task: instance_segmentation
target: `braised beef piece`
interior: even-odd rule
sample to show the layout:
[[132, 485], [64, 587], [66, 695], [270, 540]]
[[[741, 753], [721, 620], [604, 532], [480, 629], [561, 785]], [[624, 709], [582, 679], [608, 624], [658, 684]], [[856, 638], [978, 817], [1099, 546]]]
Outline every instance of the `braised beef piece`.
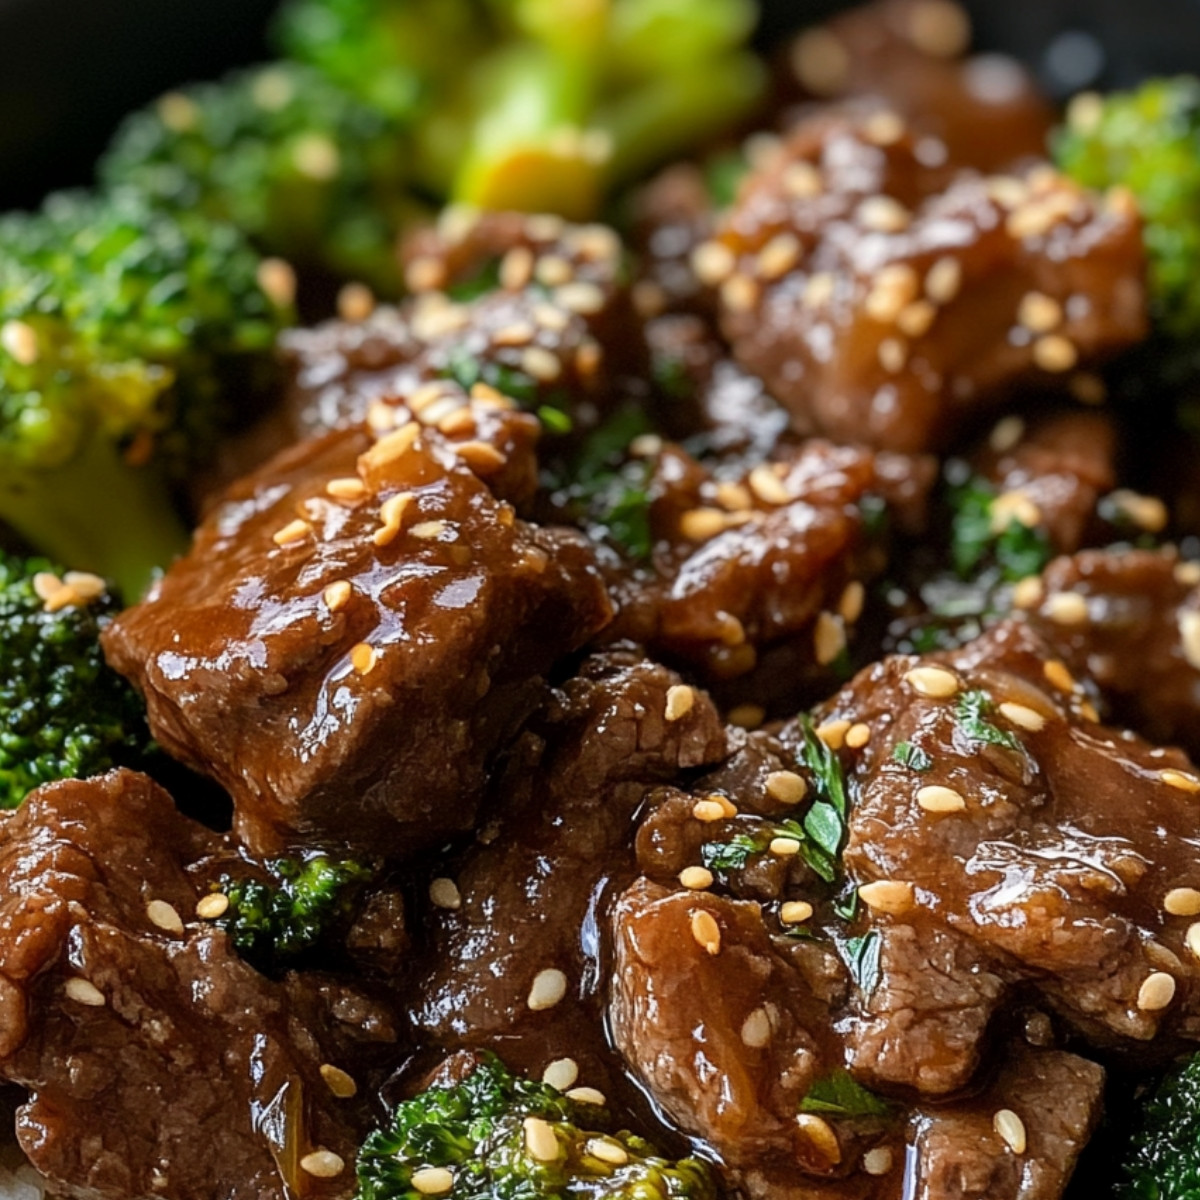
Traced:
[[824, 26], [801, 33], [788, 47], [781, 62], [780, 98], [835, 100], [864, 95], [881, 99], [912, 124], [918, 136], [931, 144], [928, 153], [935, 154], [934, 142], [953, 164], [986, 172], [1002, 170], [1025, 158], [1042, 157], [1056, 115], [1027, 69], [1006, 56], [990, 54], [964, 59], [971, 37], [969, 15], [950, 0], [879, 0], [836, 16]]
[[577, 533], [528, 526], [482, 480], [506, 470], [504, 457], [489, 442], [453, 440], [416, 420], [379, 437], [362, 428], [342, 430], [291, 449], [234, 488], [198, 530], [192, 552], [175, 564], [142, 604], [124, 613], [105, 633], [106, 654], [145, 694], [154, 735], [166, 749], [223, 783], [235, 800], [235, 830], [252, 851], [264, 857], [292, 846], [350, 847], [381, 855], [427, 844], [472, 827], [490, 760], [544, 695], [543, 673], [607, 623], [611, 610], [589, 548]]
[[998, 178], [953, 172], [923, 151], [921, 140], [893, 111], [867, 108], [831, 109], [802, 121], [747, 179], [715, 238], [696, 249], [695, 262], [701, 278], [719, 289], [722, 326], [738, 358], [791, 412], [798, 428], [909, 453], [941, 446], [960, 426], [1026, 379], [1050, 383], [1144, 338], [1147, 324], [1140, 220], [1132, 204], [1087, 193], [1044, 163]]
[[211, 1200], [215, 1196], [264, 1200], [289, 1196], [344, 1197], [354, 1191], [350, 1165], [367, 1117], [360, 1098], [339, 1098], [371, 1050], [395, 1041], [393, 1018], [358, 990], [321, 976], [271, 982], [238, 959], [221, 931], [196, 918], [205, 856], [225, 853], [218, 838], [178, 814], [169, 797], [145, 777], [121, 770], [91, 781], [55, 783], [34, 792], [0, 830], [0, 1073], [29, 1091], [16, 1120], [21, 1146], [56, 1194], [90, 1200]]
[[494, 785], [496, 818], [484, 827], [474, 848], [430, 889], [433, 904], [427, 927], [429, 941], [422, 967], [414, 973], [414, 1023], [438, 1048], [491, 1047], [511, 1065], [539, 1076], [550, 1061], [569, 1056], [579, 1068], [580, 1082], [610, 1093], [614, 1082], [610, 1055], [603, 1045], [600, 1011], [608, 969], [599, 942], [614, 895], [636, 875], [630, 848], [634, 817], [651, 786], [720, 760], [726, 749], [725, 731], [708, 697], [683, 685], [678, 676], [626, 649], [590, 658], [523, 737]]

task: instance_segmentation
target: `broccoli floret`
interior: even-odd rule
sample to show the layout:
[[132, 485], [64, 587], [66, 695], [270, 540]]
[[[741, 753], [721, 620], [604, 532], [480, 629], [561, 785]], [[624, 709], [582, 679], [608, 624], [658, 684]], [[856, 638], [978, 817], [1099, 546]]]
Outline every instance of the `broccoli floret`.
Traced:
[[106, 665], [97, 638], [118, 606], [104, 582], [95, 576], [62, 572], [43, 559], [24, 560], [0, 554], [0, 809], [15, 809], [34, 788], [61, 779], [93, 777], [119, 765], [140, 766], [151, 745], [143, 705], [134, 690]]
[[581, 219], [595, 215], [610, 187], [734, 124], [757, 99], [764, 79], [760, 64], [744, 47], [757, 15], [752, 0], [614, 0], [609, 4], [567, 4], [542, 0], [293, 0], [281, 13], [280, 40], [287, 53], [318, 68], [365, 100], [411, 119], [415, 165], [425, 186], [456, 201], [486, 208], [550, 211]]
[[239, 954], [263, 970], [271, 972], [319, 943], [332, 930], [349, 922], [363, 885], [374, 876], [373, 868], [358, 862], [319, 856], [307, 860], [279, 859], [265, 865], [270, 879], [223, 877], [213, 885], [213, 891], [228, 898], [228, 907], [215, 923], [226, 931]]
[[1114, 1192], [1115, 1200], [1196, 1200], [1200, 1195], [1200, 1055], [1195, 1055], [1171, 1071], [1150, 1091], [1141, 1104], [1137, 1126], [1122, 1156], [1118, 1178]]
[[246, 418], [245, 409], [274, 377], [273, 341], [291, 311], [269, 298], [258, 281], [260, 261], [236, 230], [192, 214], [162, 215], [130, 192], [119, 192], [104, 198], [73, 194], [51, 197], [40, 211], [0, 219], [0, 517], [40, 553], [115, 580], [129, 600], [140, 595], [154, 567], [165, 565], [186, 543], [186, 531], [172, 504], [167, 481], [211, 453], [220, 432]]
[[1174, 336], [1194, 335], [1200, 328], [1200, 78], [1184, 77], [1151, 80], [1134, 91], [1113, 93], [1103, 97], [1089, 93], [1077, 98], [1070, 108], [1066, 125], [1053, 139], [1054, 156], [1062, 170], [1086, 186], [1101, 189], [1126, 186], [1136, 198], [1145, 222], [1144, 239], [1150, 262], [1152, 293], [1159, 326]]
[[400, 124], [385, 112], [360, 101], [314, 69], [298, 64], [281, 63], [233, 74], [223, 81], [172, 93], [127, 120], [100, 166], [101, 177], [109, 186], [130, 185], [169, 211], [200, 211], [213, 219], [234, 224], [264, 253], [278, 255], [301, 267], [318, 267], [337, 276], [360, 278], [391, 294], [399, 288], [394, 240], [406, 206], [406, 157]]
[[716, 1188], [707, 1166], [695, 1159], [672, 1161], [661, 1157], [650, 1143], [626, 1131], [610, 1132], [612, 1122], [605, 1108], [571, 1100], [552, 1087], [514, 1076], [493, 1055], [485, 1055], [467, 1077], [453, 1086], [436, 1086], [395, 1107], [384, 1127], [367, 1136], [358, 1158], [358, 1200], [420, 1200], [424, 1193], [412, 1180], [416, 1172], [449, 1172], [450, 1187], [437, 1190], [449, 1200], [598, 1200], [609, 1197], [624, 1200], [715, 1200]]

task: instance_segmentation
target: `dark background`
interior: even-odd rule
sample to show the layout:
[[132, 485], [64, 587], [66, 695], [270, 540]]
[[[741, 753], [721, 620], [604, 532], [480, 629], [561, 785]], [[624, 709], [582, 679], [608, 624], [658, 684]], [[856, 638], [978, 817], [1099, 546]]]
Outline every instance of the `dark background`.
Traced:
[[[48, 188], [88, 182], [93, 162], [122, 115], [173, 85], [217, 76], [229, 66], [256, 61], [267, 55], [263, 29], [276, 0], [0, 0], [0, 209], [33, 204]], [[1200, 0], [972, 0], [980, 46], [1016, 52], [1037, 70], [1049, 88], [1058, 94], [1093, 84], [1123, 84], [1151, 73], [1200, 69]], [[835, 0], [765, 0], [764, 42], [846, 5]]]

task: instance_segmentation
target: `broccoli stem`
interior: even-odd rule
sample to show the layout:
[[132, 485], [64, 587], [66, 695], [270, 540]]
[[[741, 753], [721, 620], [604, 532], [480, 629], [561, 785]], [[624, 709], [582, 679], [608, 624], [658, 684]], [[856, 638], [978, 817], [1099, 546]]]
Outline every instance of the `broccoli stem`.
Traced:
[[169, 490], [155, 467], [130, 467], [114, 444], [101, 437], [92, 437], [81, 452], [60, 468], [32, 468], [3, 464], [0, 468], [0, 518], [38, 551], [74, 569], [90, 571], [114, 581], [128, 603], [143, 596], [157, 568], [164, 568], [188, 546], [189, 534], [170, 499]]

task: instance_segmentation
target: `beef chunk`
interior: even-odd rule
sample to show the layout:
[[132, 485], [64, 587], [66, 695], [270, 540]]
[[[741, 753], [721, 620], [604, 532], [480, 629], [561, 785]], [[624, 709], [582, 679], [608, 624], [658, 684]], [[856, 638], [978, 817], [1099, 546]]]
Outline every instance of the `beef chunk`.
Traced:
[[1195, 756], [1200, 756], [1200, 565], [1181, 561], [1177, 552], [1125, 550], [1089, 551], [1053, 562], [1043, 575], [1040, 588], [1029, 597], [1028, 621], [1081, 676], [1090, 676], [1108, 698], [1116, 717], [1155, 741], [1181, 742]]
[[798, 86], [802, 96], [826, 99], [866, 96], [881, 98], [914, 126], [919, 138], [941, 144], [941, 152], [955, 164], [989, 172], [1003, 169], [1024, 158], [1043, 156], [1054, 115], [1030, 74], [1014, 60], [994, 54], [962, 60], [970, 38], [970, 22], [964, 10], [950, 0], [879, 0], [840, 15], [821, 28], [801, 34], [787, 50], [784, 95]]
[[236, 828], [247, 845], [265, 856], [293, 844], [355, 847], [373, 854], [403, 850], [470, 827], [491, 757], [542, 697], [541, 673], [607, 623], [610, 608], [587, 545], [577, 534], [528, 527], [476, 474], [493, 472], [496, 462], [415, 421], [376, 439], [362, 427], [336, 432], [288, 451], [235, 488], [199, 529], [191, 554], [177, 562], [141, 605], [127, 612], [105, 632], [107, 656], [145, 693], [154, 735], [170, 751], [220, 781], [234, 795]]
[[[221, 849], [216, 838], [178, 814], [167, 795], [145, 777], [116, 771], [95, 781], [54, 783], [34, 793], [0, 831], [0, 1073], [30, 1092], [16, 1119], [20, 1144], [56, 1194], [87, 1200], [210, 1200], [215, 1196], [277, 1200], [293, 1195], [346, 1196], [354, 1189], [348, 1168], [327, 1179], [304, 1171], [302, 1160], [320, 1148], [350, 1164], [364, 1115], [355, 1100], [337, 1100], [321, 1077], [322, 1063], [353, 1069], [333, 1034], [335, 1008], [347, 1013], [351, 991], [341, 985], [321, 989], [298, 979], [274, 984], [236, 958], [223, 933], [195, 919], [196, 904], [205, 892], [188, 867]], [[389, 1020], [360, 995], [353, 1004], [359, 1038], [394, 1038]]]
[[[683, 686], [676, 675], [625, 650], [590, 659], [525, 738], [495, 786], [498, 817], [454, 872], [454, 886], [435, 885], [428, 961], [416, 977], [416, 1024], [442, 1048], [493, 1046], [510, 1062], [538, 1075], [555, 1057], [571, 1056], [592, 1086], [608, 1086], [600, 1043], [599, 993], [604, 975], [596, 929], [614, 895], [636, 875], [629, 849], [634, 816], [650, 786], [721, 759], [726, 735], [708, 698]], [[554, 1005], [530, 1001], [545, 971], [562, 972], [566, 995]], [[686, 712], [679, 711], [681, 694], [693, 700]]]
[[1045, 165], [996, 179], [928, 166], [915, 135], [891, 114], [853, 110], [807, 118], [747, 181], [715, 240], [697, 249], [703, 278], [720, 286], [722, 324], [738, 358], [792, 413], [798, 428], [910, 453], [943, 444], [964, 420], [1026, 378], [1057, 380], [1080, 365], [1138, 342], [1147, 331], [1143, 253], [1139, 220], [1133, 206], [1087, 193]]

